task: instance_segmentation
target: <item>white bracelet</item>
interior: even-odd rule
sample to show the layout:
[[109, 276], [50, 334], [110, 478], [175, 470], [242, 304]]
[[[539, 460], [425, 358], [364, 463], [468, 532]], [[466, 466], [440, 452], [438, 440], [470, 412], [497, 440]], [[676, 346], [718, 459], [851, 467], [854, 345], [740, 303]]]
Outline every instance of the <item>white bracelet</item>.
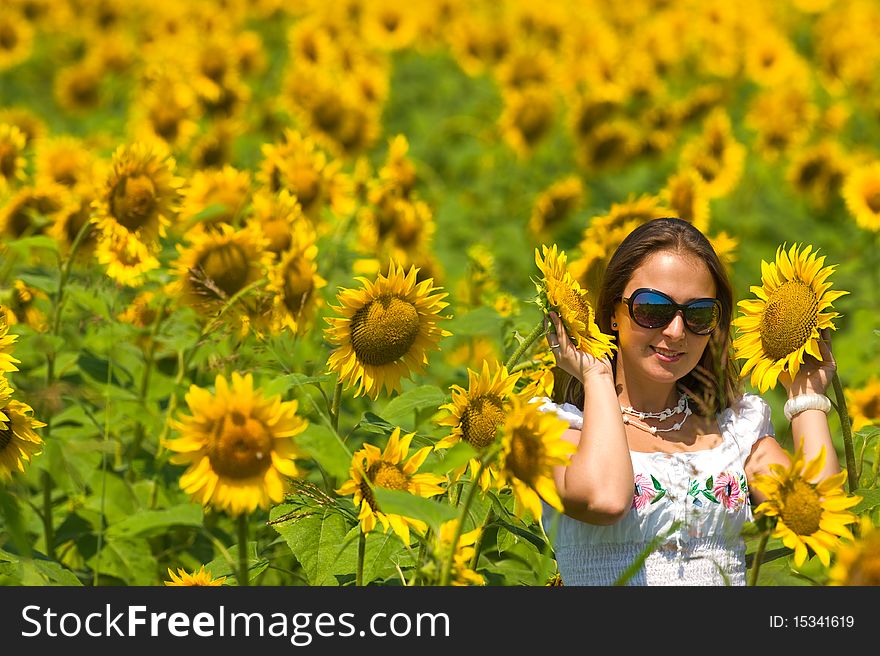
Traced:
[[784, 406], [784, 414], [787, 420], [791, 421], [794, 416], [806, 410], [820, 410], [827, 414], [830, 412], [832, 405], [830, 400], [827, 396], [818, 394], [802, 394], [789, 399]]

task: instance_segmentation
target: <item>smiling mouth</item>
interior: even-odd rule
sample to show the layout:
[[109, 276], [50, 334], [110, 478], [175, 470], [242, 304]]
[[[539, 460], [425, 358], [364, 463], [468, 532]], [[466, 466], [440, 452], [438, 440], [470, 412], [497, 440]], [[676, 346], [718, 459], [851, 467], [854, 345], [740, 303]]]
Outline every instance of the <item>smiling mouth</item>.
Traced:
[[679, 357], [685, 354], [680, 352], [673, 351], [657, 347], [651, 346], [655, 353], [664, 357], [671, 358]]

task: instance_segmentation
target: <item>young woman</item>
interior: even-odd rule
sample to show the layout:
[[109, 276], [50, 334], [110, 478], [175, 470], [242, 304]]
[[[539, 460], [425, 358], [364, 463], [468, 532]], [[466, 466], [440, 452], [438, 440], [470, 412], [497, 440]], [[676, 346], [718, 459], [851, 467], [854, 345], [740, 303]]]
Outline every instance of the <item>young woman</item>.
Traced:
[[[631, 585], [745, 585], [745, 545], [740, 533], [744, 523], [752, 519], [751, 504], [763, 500], [748, 484], [756, 475], [769, 472], [769, 464], [790, 462], [775, 438], [768, 404], [758, 395], [740, 393], [731, 351], [732, 291], [723, 266], [706, 237], [685, 220], [662, 217], [638, 227], [624, 239], [607, 266], [596, 305], [596, 321], [602, 331], [615, 336], [618, 349], [610, 360], [595, 358], [572, 346], [557, 314], [551, 312], [548, 339], [559, 367], [572, 377], [555, 400], [542, 399], [542, 408], [570, 421], [565, 437], [578, 446], [568, 466], [555, 469], [555, 482], [566, 512], [561, 515], [545, 505], [544, 527], [552, 541], [563, 585], [613, 585], [656, 538], [657, 544], [627, 583]], [[826, 416], [830, 405], [824, 393], [835, 371], [829, 335], [822, 333], [822, 361], [809, 357], [793, 380], [783, 380], [795, 413], [791, 419], [795, 448], [803, 443], [806, 458], [813, 458], [824, 446], [827, 456], [821, 479], [840, 471]]]

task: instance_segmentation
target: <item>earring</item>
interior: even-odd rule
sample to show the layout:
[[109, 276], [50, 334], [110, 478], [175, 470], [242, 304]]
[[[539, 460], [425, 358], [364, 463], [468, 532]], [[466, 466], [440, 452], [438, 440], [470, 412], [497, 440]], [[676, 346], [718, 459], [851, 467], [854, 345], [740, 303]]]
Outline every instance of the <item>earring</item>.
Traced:
[[617, 330], [618, 326], [617, 322], [612, 322], [611, 327], [613, 328], [611, 329]]

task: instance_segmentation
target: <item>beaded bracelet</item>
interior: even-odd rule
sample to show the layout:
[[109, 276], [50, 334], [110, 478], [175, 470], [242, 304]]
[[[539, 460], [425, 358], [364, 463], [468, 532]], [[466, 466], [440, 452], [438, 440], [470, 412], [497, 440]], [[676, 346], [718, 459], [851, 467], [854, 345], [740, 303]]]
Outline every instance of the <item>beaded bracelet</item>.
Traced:
[[830, 400], [827, 396], [818, 394], [802, 394], [789, 399], [784, 406], [784, 414], [788, 421], [792, 420], [794, 416], [804, 411], [813, 409], [822, 411], [827, 414], [830, 412], [832, 405]]

